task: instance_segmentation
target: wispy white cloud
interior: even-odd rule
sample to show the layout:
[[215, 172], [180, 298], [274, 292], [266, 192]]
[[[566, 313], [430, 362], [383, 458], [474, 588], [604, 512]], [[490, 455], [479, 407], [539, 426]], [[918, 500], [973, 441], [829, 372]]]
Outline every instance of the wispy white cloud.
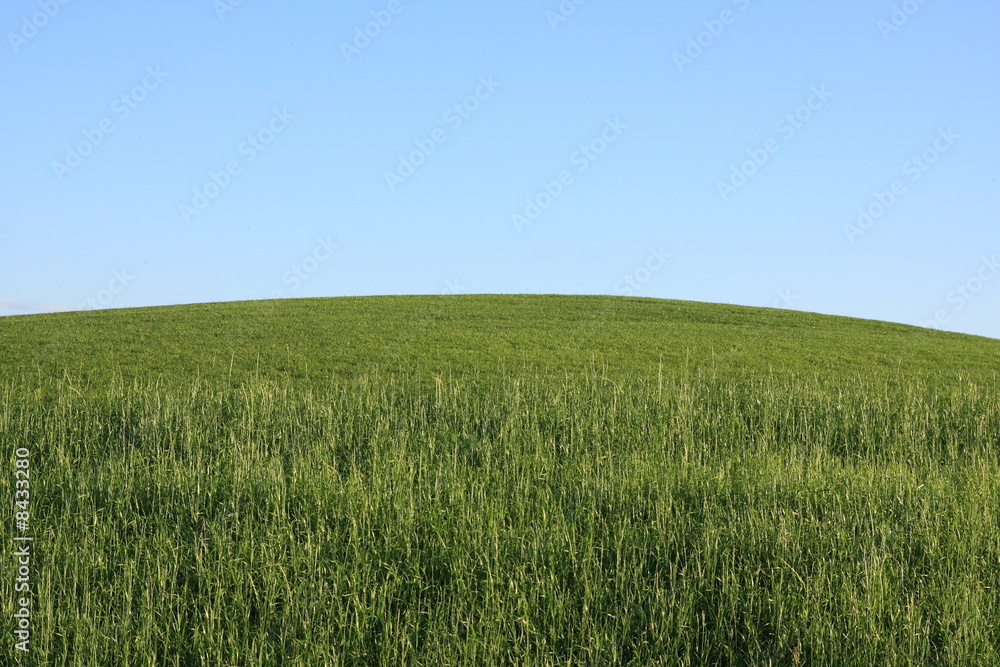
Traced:
[[68, 306], [57, 304], [49, 304], [30, 302], [19, 302], [4, 300], [0, 300], [0, 310], [24, 312], [25, 311], [42, 310], [50, 312], [64, 312], [74, 310]]

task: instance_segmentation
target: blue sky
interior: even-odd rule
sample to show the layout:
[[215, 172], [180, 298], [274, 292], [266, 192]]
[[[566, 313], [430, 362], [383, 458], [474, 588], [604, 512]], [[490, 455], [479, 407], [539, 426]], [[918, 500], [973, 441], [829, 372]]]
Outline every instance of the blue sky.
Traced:
[[1000, 4], [993, 2], [813, 2], [726, 0], [707, 2], [536, 0], [489, 2], [398, 0], [326, 2], [243, 0], [104, 1], [8, 0], [0, 11], [3, 140], [0, 164], [0, 314], [252, 299], [378, 294], [499, 293], [621, 294], [786, 308], [907, 323], [1000, 338], [1000, 41]]

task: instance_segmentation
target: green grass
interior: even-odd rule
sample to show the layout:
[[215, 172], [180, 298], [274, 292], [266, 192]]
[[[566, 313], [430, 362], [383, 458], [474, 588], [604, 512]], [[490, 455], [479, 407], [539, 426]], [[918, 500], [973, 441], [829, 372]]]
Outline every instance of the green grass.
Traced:
[[[2, 490], [12, 496], [15, 447], [31, 449], [34, 611], [31, 655], [15, 656], [10, 632], [0, 661], [34, 664], [318, 665], [322, 664], [699, 665], [1000, 665], [1000, 342], [888, 324], [779, 311], [638, 299], [473, 296], [469, 297], [393, 297], [222, 304], [0, 319], [0, 438], [9, 454]], [[7, 557], [0, 583], [0, 605], [9, 620], [14, 612], [14, 562]]]

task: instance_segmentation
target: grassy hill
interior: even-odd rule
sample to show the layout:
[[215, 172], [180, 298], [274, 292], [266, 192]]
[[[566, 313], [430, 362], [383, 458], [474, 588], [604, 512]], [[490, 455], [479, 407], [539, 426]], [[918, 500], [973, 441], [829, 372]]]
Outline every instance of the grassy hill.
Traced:
[[0, 493], [15, 500], [12, 536], [33, 538], [29, 563], [6, 557], [0, 573], [0, 610], [14, 631], [29, 632], [30, 653], [16, 650], [11, 633], [0, 649], [1, 664], [344, 665], [855, 665], [1000, 664], [1000, 341], [883, 323], [774, 310], [633, 298], [536, 296], [352, 297], [216, 304], [0, 318], [0, 438], [6, 453]]
[[770, 309], [638, 298], [579, 296], [456, 295], [452, 296], [392, 296], [238, 302], [11, 317], [0, 319], [0, 380], [26, 375], [72, 373], [105, 382], [109, 377], [228, 380], [252, 373], [324, 382], [332, 376], [351, 377], [381, 371], [478, 373], [491, 378], [508, 373], [557, 375], [599, 366], [615, 376], [662, 372], [672, 375], [685, 369], [711, 368], [722, 377], [770, 371], [780, 374], [842, 376], [863, 373], [892, 373], [987, 377], [1000, 372], [1000, 341], [888, 323]]

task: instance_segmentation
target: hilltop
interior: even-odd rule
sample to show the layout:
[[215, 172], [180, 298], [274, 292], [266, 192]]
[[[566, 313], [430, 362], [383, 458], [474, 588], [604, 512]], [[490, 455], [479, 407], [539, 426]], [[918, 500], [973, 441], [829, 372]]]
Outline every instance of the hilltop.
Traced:
[[515, 373], [562, 375], [596, 367], [609, 376], [675, 374], [700, 370], [724, 377], [754, 372], [832, 377], [875, 373], [917, 373], [951, 377], [996, 375], [1000, 370], [1000, 341], [882, 322], [773, 309], [630, 297], [534, 295], [450, 295], [446, 296], [380, 296], [234, 302], [18, 316], [0, 319], [1, 379], [68, 373], [102, 383], [111, 377], [170, 381], [191, 378], [228, 381], [254, 373], [322, 383], [332, 378], [398, 372], [474, 374], [485, 377]]

